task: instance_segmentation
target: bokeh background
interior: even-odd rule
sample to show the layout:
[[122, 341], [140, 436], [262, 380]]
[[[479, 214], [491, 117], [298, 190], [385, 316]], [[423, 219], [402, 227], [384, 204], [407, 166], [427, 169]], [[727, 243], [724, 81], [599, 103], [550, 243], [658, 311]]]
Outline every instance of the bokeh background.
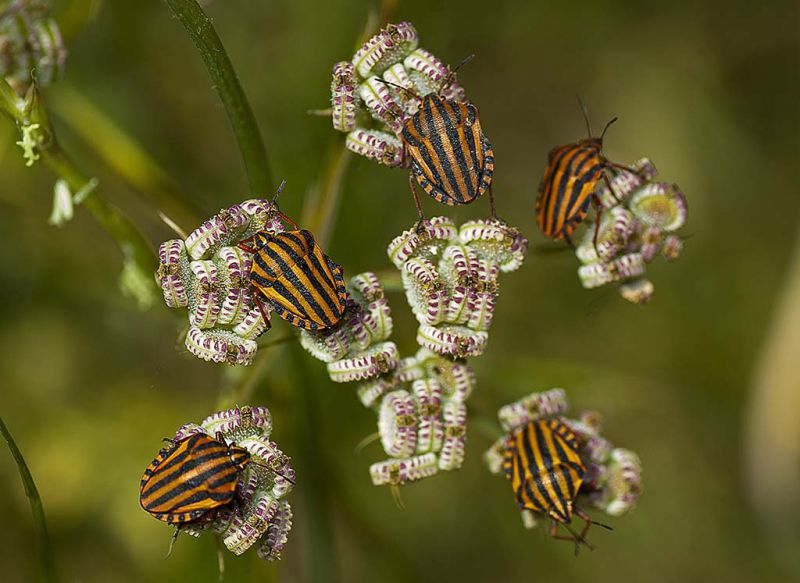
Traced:
[[[586, 100], [596, 126], [619, 114], [606, 139], [606, 154], [621, 163], [648, 155], [664, 180], [678, 182], [691, 205], [684, 256], [676, 264], [655, 263], [648, 269], [657, 291], [647, 306], [629, 305], [612, 290], [581, 290], [572, 254], [532, 252], [522, 270], [504, 277], [488, 351], [473, 362], [480, 382], [469, 411], [491, 422], [498, 407], [534, 390], [565, 386], [575, 410], [596, 409], [605, 414], [606, 434], [615, 444], [637, 451], [644, 463], [645, 491], [636, 510], [591, 534], [597, 549], [574, 559], [572, 546], [523, 529], [507, 482], [486, 472], [480, 456], [491, 440], [471, 423], [466, 467], [404, 489], [405, 511], [397, 509], [387, 489], [371, 487], [367, 466], [381, 458], [377, 445], [354, 454], [356, 444], [375, 429], [375, 416], [360, 405], [352, 388], [327, 381], [323, 365], [285, 344], [254, 382], [253, 403], [272, 408], [277, 442], [295, 461], [300, 481], [290, 499], [297, 516], [282, 563], [268, 566], [251, 553], [227, 560], [227, 581], [346, 581], [766, 581], [798, 578], [800, 530], [800, 364], [800, 259], [797, 255], [800, 73], [797, 2], [728, 0], [511, 2], [401, 0], [393, 18], [415, 23], [423, 46], [450, 63], [477, 53], [460, 75], [497, 153], [495, 188], [501, 215], [522, 229], [536, 249], [547, 242], [535, 230], [532, 206], [548, 149], [585, 135], [575, 93]], [[42, 495], [61, 575], [65, 581], [217, 581], [214, 537], [179, 540], [171, 559], [164, 558], [172, 531], [140, 510], [137, 498], [140, 475], [168, 435], [184, 422], [199, 420], [215, 410], [220, 390], [242, 382], [243, 373], [200, 362], [179, 346], [179, 320], [161, 303], [144, 312], [119, 292], [120, 256], [110, 239], [81, 209], [63, 229], [48, 226], [53, 178], [44, 166], [24, 167], [10, 123], [0, 122], [0, 411], [25, 456]], [[155, 214], [159, 206], [204, 217], [248, 197], [244, 171], [227, 120], [198, 54], [163, 2], [155, 0], [54, 1], [70, 50], [67, 78], [44, 92], [66, 150], [140, 226], [154, 246], [172, 235]], [[217, 0], [206, 6], [244, 84], [264, 134], [273, 174], [289, 181], [281, 203], [289, 215], [301, 215], [304, 197], [317, 183], [328, 153], [344, 137], [305, 110], [327, 106], [331, 64], [349, 57], [375, 3], [346, 0]], [[347, 172], [329, 251], [350, 273], [389, 270], [385, 244], [415, 220], [404, 173], [354, 158]], [[35, 578], [35, 539], [28, 505], [11, 455], [0, 452], [0, 579], [11, 583]], [[163, 173], [146, 173], [137, 188], [120, 174], [142, 170], [108, 124], [122, 131], [156, 161]], [[395, 339], [404, 353], [414, 350], [414, 322], [402, 295], [394, 293]], [[484, 202], [447, 213], [459, 220], [486, 214]], [[443, 212], [426, 199], [428, 213]]]

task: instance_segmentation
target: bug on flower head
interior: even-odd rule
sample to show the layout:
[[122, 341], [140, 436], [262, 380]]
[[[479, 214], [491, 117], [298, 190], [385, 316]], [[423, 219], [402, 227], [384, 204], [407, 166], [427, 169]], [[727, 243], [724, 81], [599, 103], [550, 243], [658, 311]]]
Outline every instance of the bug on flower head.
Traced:
[[[442, 95], [454, 78], [455, 73], [461, 65], [472, 59], [471, 55], [451, 72], [438, 91], [421, 97], [414, 95], [420, 102], [417, 112], [405, 121], [400, 135], [406, 152], [411, 159], [410, 188], [421, 220], [423, 215], [414, 184], [415, 180], [423, 190], [438, 202], [451, 206], [471, 203], [488, 191], [493, 217], [495, 213], [493, 196], [491, 188], [494, 166], [494, 156], [491, 144], [482, 131], [477, 107], [469, 102], [460, 102], [446, 98]], [[398, 86], [401, 90], [411, 93], [408, 89]]]
[[[309, 231], [300, 228], [290, 218], [281, 216], [293, 225], [294, 229], [275, 234], [263, 231], [257, 233], [252, 237], [252, 247], [242, 243], [238, 247], [253, 254], [250, 280], [256, 292], [255, 297], [267, 325], [268, 321], [260, 302], [264, 300], [274, 309], [278, 316], [294, 326], [310, 330], [322, 330], [334, 327], [340, 322], [344, 314], [347, 298], [343, 269], [322, 251]], [[277, 193], [283, 189], [283, 182]]]
[[233, 445], [228, 445], [220, 435], [217, 439], [203, 433], [199, 433], [177, 442], [172, 442], [158, 454], [145, 471], [140, 484], [140, 503], [142, 508], [161, 521], [178, 526], [202, 519], [208, 513], [221, 508], [233, 502], [236, 495], [236, 487], [241, 474], [250, 462], [250, 454], [246, 449]]
[[578, 142], [555, 147], [548, 153], [548, 160], [540, 186], [536, 207], [536, 221], [545, 236], [557, 240], [567, 238], [587, 216], [590, 203], [594, 201], [598, 211], [597, 225], [599, 225], [603, 206], [594, 191], [600, 180], [605, 180], [612, 194], [614, 193], [605, 170], [612, 168], [629, 169], [606, 160], [602, 152], [603, 138], [606, 131], [618, 118], [610, 120], [599, 137], [592, 137], [591, 128], [586, 110], [581, 102], [589, 137]]
[[[592, 547], [585, 541], [585, 536], [592, 523], [611, 529], [594, 521], [582, 510], [573, 504], [582, 484], [586, 468], [578, 453], [578, 441], [571, 429], [562, 420], [533, 420], [510, 435], [504, 444], [503, 470], [506, 477], [511, 481], [517, 503], [521, 508], [544, 514], [551, 518], [550, 534], [553, 538], [576, 542], [576, 552], [580, 543]], [[569, 526], [574, 515], [582, 518], [586, 523], [581, 533], [577, 535]], [[557, 536], [558, 524], [563, 524], [571, 536]]]

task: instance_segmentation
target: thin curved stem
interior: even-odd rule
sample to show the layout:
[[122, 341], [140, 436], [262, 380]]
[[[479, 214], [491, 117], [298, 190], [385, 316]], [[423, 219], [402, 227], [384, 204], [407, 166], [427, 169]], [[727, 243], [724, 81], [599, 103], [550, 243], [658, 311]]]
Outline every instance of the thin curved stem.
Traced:
[[251, 194], [258, 197], [266, 197], [273, 189], [273, 181], [270, 173], [265, 146], [251, 107], [245, 95], [240, 82], [222, 43], [209, 18], [195, 0], [164, 0], [186, 30], [199, 51], [224, 106], [238, 144], [248, 178]]
[[41, 580], [49, 583], [57, 581], [57, 572], [53, 552], [48, 533], [42, 502], [34, 481], [25, 461], [13, 438], [5, 424], [2, 418], [0, 418], [0, 432], [5, 440], [10, 451], [16, 462], [32, 512], [37, 539]]

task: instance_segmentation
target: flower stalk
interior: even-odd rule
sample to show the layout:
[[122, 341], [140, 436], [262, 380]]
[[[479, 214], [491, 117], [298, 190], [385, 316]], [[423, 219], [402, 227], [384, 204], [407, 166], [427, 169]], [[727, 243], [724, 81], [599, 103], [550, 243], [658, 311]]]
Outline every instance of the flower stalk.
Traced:
[[246, 97], [238, 77], [211, 20], [195, 0], [164, 0], [184, 27], [199, 51], [224, 106], [240, 150], [247, 174], [251, 194], [258, 197], [265, 197], [272, 192], [274, 184], [270, 173], [265, 146], [251, 107]]
[[0, 431], [17, 465], [32, 512], [37, 539], [39, 555], [40, 579], [46, 583], [54, 582], [58, 580], [54, 556], [50, 541], [42, 502], [37, 488], [23, 456], [2, 418], [0, 418]]

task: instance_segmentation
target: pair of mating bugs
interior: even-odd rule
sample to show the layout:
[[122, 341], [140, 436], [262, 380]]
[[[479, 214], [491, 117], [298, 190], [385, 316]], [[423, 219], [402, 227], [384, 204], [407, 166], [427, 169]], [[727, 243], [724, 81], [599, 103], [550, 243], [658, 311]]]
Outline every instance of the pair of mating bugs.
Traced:
[[[491, 143], [482, 132], [478, 109], [470, 102], [464, 103], [446, 99], [443, 94], [452, 81], [459, 67], [473, 58], [469, 57], [452, 71], [437, 93], [432, 93], [419, 97], [407, 88], [380, 80], [421, 101], [416, 113], [406, 120], [400, 135], [405, 151], [411, 159], [410, 188], [419, 216], [423, 216], [414, 182], [438, 202], [452, 206], [471, 203], [485, 193], [489, 194], [492, 217], [496, 216], [492, 187], [494, 167], [494, 155]], [[605, 180], [613, 194], [606, 170], [616, 168], [628, 169], [608, 161], [602, 154], [602, 142], [605, 131], [597, 138], [593, 137], [586, 110], [581, 103], [586, 122], [589, 137], [576, 143], [559, 146], [551, 150], [540, 187], [536, 208], [536, 221], [545, 236], [558, 240], [567, 238], [586, 217], [590, 203], [594, 201], [600, 214], [603, 207], [594, 191], [600, 180]], [[606, 125], [606, 129], [614, 122], [615, 118]]]

